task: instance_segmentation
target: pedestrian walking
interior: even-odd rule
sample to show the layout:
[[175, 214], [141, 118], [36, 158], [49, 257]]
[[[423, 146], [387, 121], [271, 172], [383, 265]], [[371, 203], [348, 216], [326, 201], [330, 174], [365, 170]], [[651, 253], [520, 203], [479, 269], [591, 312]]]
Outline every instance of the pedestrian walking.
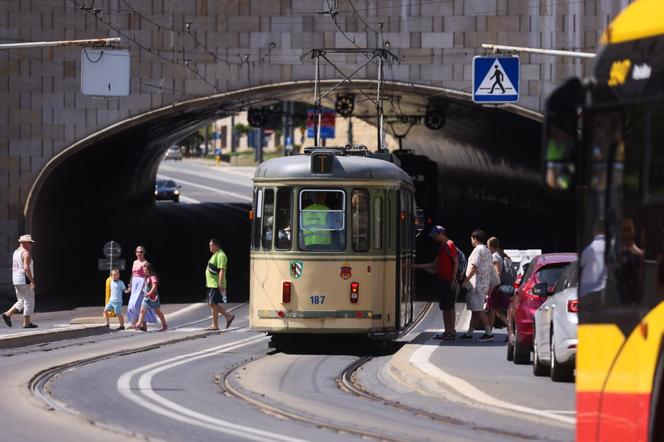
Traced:
[[104, 315], [106, 323], [106, 327], [110, 327], [110, 313], [113, 312], [119, 320], [119, 326], [116, 330], [125, 330], [123, 314], [122, 316], [123, 293], [129, 293], [129, 291], [122, 280], [120, 280], [120, 273], [118, 268], [111, 269], [110, 294], [109, 300], [104, 309]]
[[467, 308], [472, 312], [471, 320], [469, 329], [462, 337], [462, 339], [473, 339], [474, 326], [477, 320], [480, 320], [486, 332], [477, 340], [484, 342], [492, 341], [493, 337], [492, 330], [490, 326], [488, 318], [485, 312], [485, 303], [490, 289], [491, 281], [491, 272], [493, 272], [492, 259], [491, 253], [485, 244], [486, 238], [486, 234], [481, 230], [474, 230], [471, 235], [471, 243], [474, 248], [468, 260], [468, 265], [463, 285], [469, 284], [469, 289], [466, 295]]
[[493, 330], [496, 318], [497, 317], [507, 326], [507, 310], [510, 304], [510, 299], [514, 292], [514, 287], [515, 273], [513, 269], [512, 262], [500, 246], [499, 240], [495, 237], [491, 237], [486, 243], [492, 255], [493, 270], [500, 280], [500, 284], [491, 290], [487, 303], [487, 309], [489, 312], [489, 322]]
[[150, 312], [157, 315], [161, 323], [161, 328], [157, 331], [162, 332], [167, 331], [168, 327], [164, 315], [160, 308], [160, 298], [158, 289], [159, 281], [158, 277], [153, 267], [148, 261], [143, 264], [146, 284], [146, 292], [142, 302], [139, 317], [136, 324], [133, 328], [147, 331], [147, 325], [145, 321], [148, 314]]
[[31, 317], [34, 312], [35, 302], [35, 292], [34, 261], [32, 258], [32, 246], [35, 242], [29, 233], [18, 237], [19, 247], [14, 251], [12, 261], [12, 279], [15, 290], [17, 301], [12, 307], [1, 315], [7, 326], [12, 327], [11, 316], [16, 313], [22, 311], [23, 315], [23, 328], [35, 328], [39, 326], [31, 322]]
[[[132, 274], [129, 285], [131, 292], [130, 298], [128, 302], [127, 315], [127, 319], [131, 324], [134, 329], [137, 325], [144, 296], [146, 289], [146, 278], [143, 265], [147, 262], [146, 257], [146, 249], [142, 246], [138, 246], [135, 251], [137, 259], [133, 262], [132, 269]], [[150, 310], [145, 317], [145, 321], [151, 323], [156, 322], [155, 314]]]
[[439, 303], [439, 307], [442, 312], [444, 327], [444, 333], [435, 335], [433, 339], [452, 340], [456, 338], [455, 321], [455, 305], [457, 289], [456, 275], [459, 267], [459, 259], [454, 242], [448, 238], [445, 228], [439, 225], [435, 225], [430, 231], [429, 236], [440, 245], [438, 254], [433, 262], [421, 264], [415, 264], [413, 268], [428, 271], [431, 273], [436, 273], [438, 277], [437, 286], [437, 296]]
[[207, 264], [205, 271], [207, 294], [207, 302], [210, 307], [212, 316], [212, 321], [208, 330], [219, 330], [218, 319], [220, 312], [226, 320], [226, 329], [230, 326], [235, 317], [227, 311], [224, 307], [220, 305], [226, 297], [226, 290], [227, 286], [226, 273], [228, 258], [221, 248], [219, 239], [214, 238], [209, 241], [209, 249], [212, 255]]

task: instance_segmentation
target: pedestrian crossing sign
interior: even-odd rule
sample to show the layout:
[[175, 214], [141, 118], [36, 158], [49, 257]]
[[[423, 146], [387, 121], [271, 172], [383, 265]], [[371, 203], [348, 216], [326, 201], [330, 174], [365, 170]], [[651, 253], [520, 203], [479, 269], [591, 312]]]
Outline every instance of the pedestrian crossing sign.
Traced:
[[519, 93], [520, 61], [518, 56], [491, 57], [483, 56], [476, 56], [473, 58], [472, 73], [473, 92], [472, 98], [475, 103], [489, 103], [493, 104], [510, 103], [514, 103], [519, 101]]

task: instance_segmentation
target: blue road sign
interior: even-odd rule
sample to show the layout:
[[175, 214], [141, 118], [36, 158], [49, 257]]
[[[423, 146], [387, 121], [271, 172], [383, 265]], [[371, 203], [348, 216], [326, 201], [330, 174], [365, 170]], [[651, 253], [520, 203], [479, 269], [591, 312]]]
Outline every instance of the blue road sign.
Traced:
[[475, 103], [488, 103], [497, 104], [518, 102], [519, 98], [520, 61], [518, 56], [508, 56], [502, 57], [488, 56], [476, 56], [473, 58], [472, 73], [473, 93], [472, 98]]

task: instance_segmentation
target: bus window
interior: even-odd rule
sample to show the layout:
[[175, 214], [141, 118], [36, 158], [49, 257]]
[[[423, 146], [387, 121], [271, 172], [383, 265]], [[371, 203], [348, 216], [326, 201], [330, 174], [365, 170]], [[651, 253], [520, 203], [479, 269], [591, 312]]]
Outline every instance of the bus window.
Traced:
[[276, 214], [276, 220], [275, 228], [277, 232], [277, 236], [275, 242], [275, 248], [278, 250], [290, 250], [292, 241], [291, 207], [291, 188], [279, 188], [277, 191]]
[[360, 189], [352, 190], [351, 203], [351, 216], [352, 246], [354, 251], [363, 252], [368, 251], [369, 247], [369, 195], [367, 190]]
[[299, 195], [299, 246], [301, 250], [329, 250], [340, 251], [345, 249], [345, 193], [341, 190], [307, 189], [301, 191]]
[[262, 219], [263, 189], [257, 189], [255, 193], [254, 200], [255, 215], [254, 218], [253, 223], [252, 250], [260, 250], [261, 225]]
[[262, 248], [265, 250], [271, 250], [272, 246], [274, 213], [274, 189], [266, 189], [264, 196], [263, 219], [262, 232]]
[[374, 199], [374, 209], [373, 213], [374, 227], [374, 240], [373, 245], [374, 249], [382, 249], [383, 219], [383, 200], [382, 196], [376, 196]]

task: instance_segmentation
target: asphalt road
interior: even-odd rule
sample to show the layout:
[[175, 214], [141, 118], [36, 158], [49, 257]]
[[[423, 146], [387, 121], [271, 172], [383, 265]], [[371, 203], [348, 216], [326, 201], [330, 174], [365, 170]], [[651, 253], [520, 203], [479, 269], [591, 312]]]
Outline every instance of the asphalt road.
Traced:
[[[441, 342], [430, 339], [440, 326], [440, 314], [436, 307], [387, 356], [371, 352], [373, 357], [354, 373], [354, 384], [379, 399], [372, 399], [339, 389], [338, 379], [347, 367], [368, 353], [365, 347], [346, 342], [283, 353], [270, 352], [266, 336], [248, 330], [248, 305], [234, 304], [236, 319], [228, 331], [210, 333], [203, 330], [210, 318], [207, 308], [202, 304], [171, 320], [168, 333], [123, 331], [95, 337], [0, 352], [0, 363], [2, 367], [0, 414], [4, 423], [2, 441], [75, 440], [125, 440], [129, 438], [156, 440], [304, 440], [329, 441], [366, 440], [367, 433], [384, 440], [568, 440], [574, 440], [574, 384], [553, 383], [547, 378], [534, 378], [530, 366], [517, 366], [505, 360], [505, 344], [498, 333], [496, 343]], [[161, 169], [182, 182], [184, 195], [198, 202], [213, 197], [238, 202], [225, 192], [249, 192], [247, 173], [182, 161]], [[220, 182], [229, 182], [235, 187], [223, 186], [223, 192], [213, 191]], [[62, 370], [47, 371], [59, 365]]]

